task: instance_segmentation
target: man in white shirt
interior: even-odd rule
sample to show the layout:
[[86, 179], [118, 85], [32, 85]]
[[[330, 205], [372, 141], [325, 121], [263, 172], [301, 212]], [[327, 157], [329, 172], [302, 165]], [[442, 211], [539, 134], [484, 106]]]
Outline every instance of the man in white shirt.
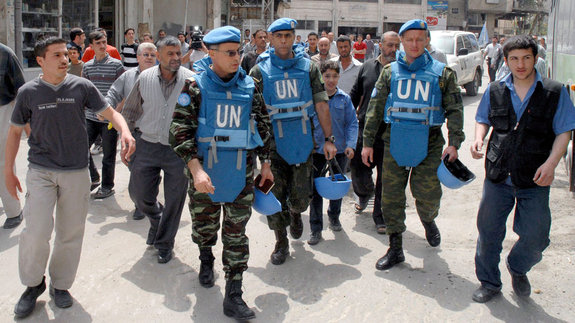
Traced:
[[488, 73], [490, 78], [490, 82], [494, 82], [497, 69], [497, 59], [501, 50], [501, 46], [498, 42], [498, 37], [494, 36], [491, 44], [487, 45], [484, 51], [484, 57], [487, 57]]
[[340, 78], [338, 84], [338, 88], [345, 92], [347, 94], [349, 94], [357, 78], [362, 63], [356, 59], [351, 56], [351, 39], [347, 36], [340, 36], [337, 40], [337, 49], [340, 57], [331, 59], [332, 61], [337, 61], [340, 67]]

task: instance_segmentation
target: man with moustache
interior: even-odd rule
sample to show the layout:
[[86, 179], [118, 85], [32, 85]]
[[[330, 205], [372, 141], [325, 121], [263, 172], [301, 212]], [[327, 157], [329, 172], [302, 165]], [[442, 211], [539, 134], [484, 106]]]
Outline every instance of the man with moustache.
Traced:
[[[396, 61], [384, 67], [372, 93], [366, 117], [366, 122], [363, 134], [362, 160], [367, 167], [374, 161], [374, 143], [382, 120], [389, 124], [382, 136], [384, 142], [382, 204], [383, 215], [390, 239], [390, 246], [386, 254], [377, 261], [375, 269], [386, 270], [405, 260], [402, 247], [402, 234], [405, 230], [406, 185], [409, 179], [411, 191], [416, 201], [417, 212], [424, 227], [427, 241], [433, 247], [437, 247], [441, 241], [440, 233], [434, 220], [438, 215], [442, 191], [437, 175], [437, 168], [444, 157], [454, 162], [458, 155], [457, 151], [464, 139], [463, 128], [463, 109], [460, 91], [455, 74], [450, 68], [432, 58], [425, 48], [427, 41], [427, 25], [423, 20], [415, 19], [405, 23], [400, 29], [399, 36], [405, 51], [398, 52]], [[446, 117], [448, 121], [447, 125], [449, 141], [448, 147], [443, 150], [444, 140], [441, 127]]]
[[[372, 169], [377, 166], [377, 175], [375, 187], [375, 195], [372, 216], [375, 223], [378, 234], [385, 234], [385, 222], [383, 218], [381, 206], [382, 190], [382, 169], [384, 145], [381, 136], [386, 128], [386, 123], [381, 123], [373, 145], [374, 153], [374, 162], [369, 167], [362, 163], [361, 154], [355, 154], [350, 165], [353, 189], [358, 198], [358, 202], [355, 205], [355, 209], [358, 213], [364, 210], [367, 206], [369, 199], [374, 193], [374, 185], [372, 177]], [[400, 45], [400, 40], [398, 34], [393, 31], [388, 31], [382, 35], [382, 41], [379, 45], [382, 54], [376, 58], [369, 60], [360, 67], [357, 79], [351, 91], [350, 95], [353, 103], [357, 108], [357, 114], [359, 122], [359, 132], [356, 150], [361, 152], [363, 144], [363, 131], [365, 124], [365, 116], [369, 104], [371, 93], [383, 67], [395, 60], [396, 53]]]
[[286, 228], [290, 225], [290, 233], [293, 239], [299, 239], [304, 231], [301, 215], [309, 206], [312, 194], [311, 176], [312, 172], [312, 153], [314, 146], [311, 119], [316, 113], [325, 137], [324, 153], [327, 160], [334, 158], [337, 150], [334, 144], [335, 140], [332, 134], [331, 121], [327, 96], [318, 66], [305, 57], [303, 47], [294, 45], [296, 20], [289, 18], [280, 18], [272, 23], [267, 30], [272, 33], [271, 40], [272, 49], [259, 56], [263, 59], [249, 73], [256, 81], [256, 86], [263, 94], [273, 127], [275, 145], [272, 149], [271, 158], [271, 166], [276, 182], [272, 191], [283, 207], [281, 211], [267, 217], [269, 228], [275, 232], [276, 244], [270, 259], [273, 265], [282, 265], [289, 254], [289, 242]]
[[[157, 42], [158, 48], [158, 59], [160, 64], [147, 69], [141, 73], [128, 97], [126, 98], [122, 112], [135, 136], [138, 148], [130, 165], [130, 194], [138, 209], [149, 218], [150, 222], [147, 244], [152, 245], [158, 250], [158, 263], [168, 263], [172, 258], [174, 244], [185, 200], [188, 182], [183, 174], [185, 165], [171, 147], [169, 141], [169, 129], [177, 99], [186, 79], [194, 75], [193, 72], [181, 66], [181, 42], [173, 36], [167, 36]], [[163, 171], [165, 206], [157, 200], [161, 179]]]
[[251, 69], [256, 63], [258, 56], [263, 53], [266, 49], [267, 45], [266, 41], [267, 39], [267, 35], [266, 31], [262, 29], [258, 29], [253, 35], [255, 46], [255, 50], [247, 51], [249, 52], [244, 52], [244, 56], [242, 57], [241, 66], [248, 74]]
[[357, 78], [362, 63], [356, 59], [351, 55], [352, 44], [350, 38], [347, 36], [340, 36], [337, 40], [337, 49], [339, 54], [339, 58], [334, 58], [331, 60], [338, 62], [340, 69], [340, 77], [338, 85], [338, 88], [348, 94], [350, 93], [353, 86]]

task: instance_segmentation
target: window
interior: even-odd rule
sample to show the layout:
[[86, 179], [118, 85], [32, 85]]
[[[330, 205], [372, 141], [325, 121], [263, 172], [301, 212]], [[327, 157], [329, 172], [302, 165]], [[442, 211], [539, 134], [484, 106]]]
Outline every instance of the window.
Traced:
[[419, 4], [419, 5], [423, 2], [420, 0], [384, 0], [385, 3], [389, 3], [406, 4]]
[[296, 28], [294, 29], [309, 30], [315, 30], [315, 21], [313, 20], [300, 20], [296, 21], [298, 22]]
[[318, 21], [318, 32], [319, 32], [321, 36], [321, 32], [323, 31], [330, 32], [332, 31], [332, 21]]
[[469, 34], [466, 37], [468, 41], [469, 42], [465, 42], [466, 48], [469, 44], [470, 47], [468, 47], [470, 52], [474, 52], [479, 51], [479, 47], [478, 43], [476, 39], [473, 35]]
[[460, 49], [465, 48], [464, 45], [463, 38], [462, 36], [458, 36], [457, 38], [456, 45], [456, 55], [458, 54]]

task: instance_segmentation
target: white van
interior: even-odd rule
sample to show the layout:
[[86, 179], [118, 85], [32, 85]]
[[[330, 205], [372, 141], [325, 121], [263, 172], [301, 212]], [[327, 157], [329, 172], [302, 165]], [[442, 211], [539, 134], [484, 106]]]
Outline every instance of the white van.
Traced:
[[445, 53], [448, 61], [448, 66], [454, 70], [457, 76], [458, 85], [463, 86], [468, 96], [473, 96], [477, 95], [478, 90], [482, 83], [483, 69], [483, 57], [476, 38], [474, 34], [469, 32], [457, 31], [436, 30], [431, 32], [431, 44]]

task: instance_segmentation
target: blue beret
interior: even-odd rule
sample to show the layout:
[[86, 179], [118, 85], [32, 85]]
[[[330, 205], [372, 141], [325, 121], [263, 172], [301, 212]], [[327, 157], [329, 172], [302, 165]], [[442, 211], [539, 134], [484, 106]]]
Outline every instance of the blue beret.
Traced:
[[280, 18], [275, 21], [269, 26], [267, 31], [272, 33], [277, 31], [286, 30], [290, 30], [294, 29], [297, 25], [297, 21], [295, 19], [287, 18]]
[[206, 44], [213, 45], [217, 44], [230, 42], [237, 43], [241, 43], [241, 34], [240, 30], [232, 26], [224, 26], [211, 30], [208, 34], [204, 36], [203, 41]]
[[405, 31], [410, 30], [427, 30], [427, 23], [424, 21], [420, 19], [413, 19], [403, 24], [399, 31], [399, 35], [401, 36]]

